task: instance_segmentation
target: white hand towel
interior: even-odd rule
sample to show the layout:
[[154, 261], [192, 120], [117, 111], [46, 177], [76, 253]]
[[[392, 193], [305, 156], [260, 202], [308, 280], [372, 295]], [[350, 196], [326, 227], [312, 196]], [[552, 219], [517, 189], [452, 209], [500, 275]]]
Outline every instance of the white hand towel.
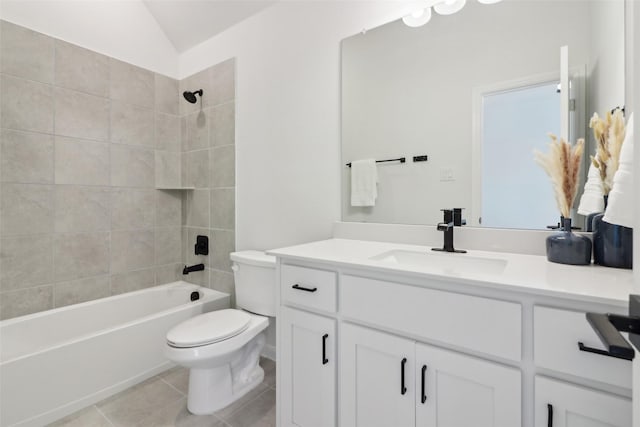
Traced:
[[604, 211], [604, 201], [603, 197], [604, 193], [602, 179], [598, 168], [591, 164], [588, 171], [588, 177], [584, 187], [584, 191], [581, 197], [577, 213], [581, 215], [587, 216], [593, 213], [599, 213]]
[[374, 159], [361, 160], [353, 161], [351, 165], [351, 206], [375, 206], [375, 201], [377, 197], [377, 167]]
[[619, 167], [614, 176], [612, 189], [609, 194], [608, 205], [603, 220], [609, 223], [631, 228], [634, 226], [634, 213], [633, 160], [634, 155], [633, 120], [633, 114], [631, 114], [627, 123], [625, 137], [621, 150], [620, 155]]

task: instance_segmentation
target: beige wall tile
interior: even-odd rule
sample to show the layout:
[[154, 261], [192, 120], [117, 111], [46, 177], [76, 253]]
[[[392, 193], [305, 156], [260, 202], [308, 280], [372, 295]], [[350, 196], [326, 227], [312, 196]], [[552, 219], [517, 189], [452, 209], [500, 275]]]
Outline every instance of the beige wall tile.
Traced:
[[233, 58], [215, 65], [211, 68], [212, 88], [212, 92], [209, 105], [219, 105], [231, 101], [235, 99], [235, 59]]
[[107, 141], [109, 134], [109, 99], [62, 88], [55, 88], [55, 133], [57, 135], [103, 141]]
[[181, 168], [182, 154], [178, 152], [172, 152], [155, 150], [155, 186], [161, 188], [178, 188], [183, 185], [181, 175]]
[[53, 83], [54, 45], [54, 39], [45, 35], [5, 21], [0, 21], [0, 72], [28, 79], [48, 83]]
[[233, 145], [235, 142], [235, 103], [233, 102], [228, 103], [217, 106], [209, 110], [210, 126], [210, 130], [209, 134], [211, 146], [216, 146]]
[[160, 227], [177, 226], [182, 226], [182, 204], [183, 192], [179, 191], [161, 190], [155, 191], [156, 197], [157, 219], [156, 225]]
[[111, 227], [111, 189], [102, 187], [66, 186], [56, 186], [55, 191], [55, 216], [54, 227], [56, 232], [70, 232], [109, 231]]
[[179, 115], [179, 83], [177, 80], [155, 73], [155, 108], [157, 111], [174, 115]]
[[55, 277], [56, 281], [70, 280], [80, 278], [104, 275], [109, 273], [110, 247], [110, 233], [106, 232], [98, 233], [80, 233], [76, 234], [72, 233], [56, 234], [54, 241], [54, 263]]
[[210, 167], [210, 162], [209, 158], [210, 150], [197, 150], [183, 153], [183, 181], [185, 186], [193, 186], [197, 188], [208, 188], [210, 181], [210, 175], [209, 171]]
[[156, 217], [156, 199], [155, 190], [127, 188], [114, 188], [112, 192], [112, 207], [111, 224], [113, 230], [125, 230], [151, 228], [155, 227]]
[[182, 280], [182, 271], [185, 264], [181, 262], [179, 263], [164, 265], [160, 265], [156, 267], [156, 284], [160, 285], [168, 283], [171, 283], [175, 281]]
[[235, 187], [235, 146], [214, 147], [210, 153], [212, 166], [211, 167], [211, 188], [230, 187]]
[[234, 230], [235, 228], [235, 188], [227, 188], [223, 189], [215, 189], [211, 190], [211, 212], [210, 214], [211, 228], [219, 229]]
[[210, 279], [209, 288], [222, 292], [227, 293], [231, 295], [231, 306], [234, 307], [236, 306], [235, 293], [235, 288], [234, 277], [233, 273], [211, 269], [210, 272]]
[[156, 128], [155, 132], [156, 136], [156, 149], [175, 152], [179, 152], [182, 151], [180, 136], [180, 117], [178, 116], [160, 113], [156, 113]]
[[115, 295], [147, 288], [155, 285], [155, 268], [142, 269], [144, 270], [131, 271], [119, 274], [115, 274], [111, 276], [111, 294]]
[[183, 140], [183, 150], [186, 151], [205, 149], [209, 147], [209, 120], [206, 113], [203, 110], [189, 114], [186, 118], [186, 140]]
[[109, 97], [109, 58], [100, 54], [60, 40], [55, 40], [55, 85], [103, 97]]
[[60, 307], [106, 297], [110, 295], [110, 276], [106, 275], [104, 276], [94, 277], [65, 282], [56, 283], [54, 286], [54, 307]]
[[186, 225], [192, 227], [196, 227], [209, 228], [210, 201], [210, 194], [209, 190], [192, 190], [187, 195], [187, 218]]
[[154, 108], [155, 102], [155, 82], [154, 73], [139, 67], [111, 58], [110, 61], [110, 95], [111, 99], [124, 101], [133, 104], [149, 108]]
[[5, 182], [36, 183], [42, 183], [46, 184], [53, 183], [54, 152], [53, 145], [53, 136], [43, 134], [2, 129], [0, 136], [0, 164], [1, 180]]
[[25, 237], [5, 238], [0, 241], [0, 291], [9, 291], [48, 283], [53, 281], [53, 246], [52, 233]]
[[224, 271], [231, 272], [231, 266], [230, 253], [235, 251], [235, 234], [233, 231], [221, 230], [211, 230], [210, 251], [210, 264], [213, 269]]
[[153, 147], [155, 146], [154, 127], [155, 129], [155, 115], [153, 110], [116, 100], [111, 102], [111, 125], [110, 138], [111, 142], [116, 143]]
[[111, 272], [116, 273], [132, 271], [154, 266], [155, 262], [155, 235], [154, 230], [132, 230], [128, 231], [113, 231], [111, 237]]
[[97, 185], [107, 186], [110, 182], [110, 159], [109, 144], [96, 142], [88, 140], [60, 137], [55, 137], [55, 184], [64, 184]]
[[111, 186], [142, 187], [153, 188], [155, 185], [155, 161], [154, 150], [121, 145], [111, 145]]
[[156, 236], [155, 248], [156, 252], [155, 263], [159, 265], [182, 262], [182, 227], [173, 227], [171, 228], [156, 228], [155, 238]]
[[53, 186], [49, 185], [21, 184], [3, 184], [0, 196], [0, 232], [3, 236], [23, 234], [30, 234], [47, 233], [53, 231]]
[[40, 286], [38, 287], [0, 293], [0, 320], [2, 320], [46, 310], [53, 308], [53, 293], [52, 286]]
[[0, 104], [1, 116], [0, 125], [4, 128], [52, 133], [54, 126], [54, 103], [52, 86], [12, 77], [3, 74], [0, 78]]

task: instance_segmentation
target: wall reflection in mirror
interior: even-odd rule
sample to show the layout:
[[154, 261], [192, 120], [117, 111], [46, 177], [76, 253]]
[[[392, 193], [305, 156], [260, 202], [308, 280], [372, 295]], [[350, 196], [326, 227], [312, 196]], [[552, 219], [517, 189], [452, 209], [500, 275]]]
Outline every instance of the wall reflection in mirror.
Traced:
[[[588, 157], [595, 149], [588, 119], [595, 111], [601, 114], [624, 103], [624, 0], [580, 1], [507, 0], [494, 4], [482, 4], [474, 0], [467, 0], [464, 8], [452, 15], [433, 13], [426, 25], [411, 27], [399, 20], [345, 39], [342, 44], [342, 218], [346, 221], [412, 224], [435, 224], [442, 221], [442, 208], [462, 208], [469, 225], [504, 228], [543, 229], [558, 222], [559, 215], [550, 181], [534, 160], [533, 149], [547, 151], [548, 133], [562, 135], [561, 100], [563, 92], [569, 99], [564, 127], [571, 143], [583, 137], [588, 141], [581, 173], [584, 182], [588, 166]], [[377, 168], [377, 195], [374, 206], [353, 206], [351, 198], [351, 169], [345, 164], [362, 159], [392, 159], [406, 156], [407, 162], [378, 163]], [[560, 88], [561, 46], [568, 46], [568, 88]], [[584, 224], [585, 218], [574, 213], [574, 224]], [[414, 162], [413, 156], [428, 155], [428, 161]]]

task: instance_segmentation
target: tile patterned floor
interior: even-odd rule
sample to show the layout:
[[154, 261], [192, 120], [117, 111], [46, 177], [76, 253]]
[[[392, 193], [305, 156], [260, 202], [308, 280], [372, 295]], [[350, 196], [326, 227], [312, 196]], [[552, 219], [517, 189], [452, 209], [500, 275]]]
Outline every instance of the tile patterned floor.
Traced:
[[275, 389], [276, 367], [274, 362], [264, 358], [259, 361], [265, 372], [265, 378], [263, 382], [242, 398], [212, 415], [204, 416], [197, 416], [189, 413], [186, 407], [186, 397], [188, 385], [188, 369], [177, 367], [149, 379], [85, 409], [75, 413], [51, 425], [57, 427], [268, 427], [275, 427]]

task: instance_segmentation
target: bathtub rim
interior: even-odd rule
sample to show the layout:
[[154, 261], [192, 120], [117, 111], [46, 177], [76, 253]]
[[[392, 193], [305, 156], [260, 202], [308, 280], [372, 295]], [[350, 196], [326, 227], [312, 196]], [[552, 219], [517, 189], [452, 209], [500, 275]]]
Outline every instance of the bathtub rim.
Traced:
[[161, 290], [164, 288], [177, 288], [184, 287], [185, 290], [192, 289], [203, 293], [202, 297], [196, 301], [190, 301], [125, 322], [109, 327], [100, 329], [83, 334], [74, 337], [34, 351], [4, 360], [0, 360], [0, 368], [4, 365], [51, 350], [79, 342], [87, 338], [102, 335], [126, 327], [178, 311], [188, 306], [192, 306], [223, 298], [230, 298], [230, 294], [202, 286], [182, 281], [177, 281], [169, 283], [96, 299], [79, 303], [42, 311], [0, 321], [0, 342], [2, 338], [2, 327], [11, 325], [23, 321], [30, 320], [78, 307], [86, 307], [97, 304], [102, 301], [107, 300], [116, 300], [143, 293], [153, 290]]

